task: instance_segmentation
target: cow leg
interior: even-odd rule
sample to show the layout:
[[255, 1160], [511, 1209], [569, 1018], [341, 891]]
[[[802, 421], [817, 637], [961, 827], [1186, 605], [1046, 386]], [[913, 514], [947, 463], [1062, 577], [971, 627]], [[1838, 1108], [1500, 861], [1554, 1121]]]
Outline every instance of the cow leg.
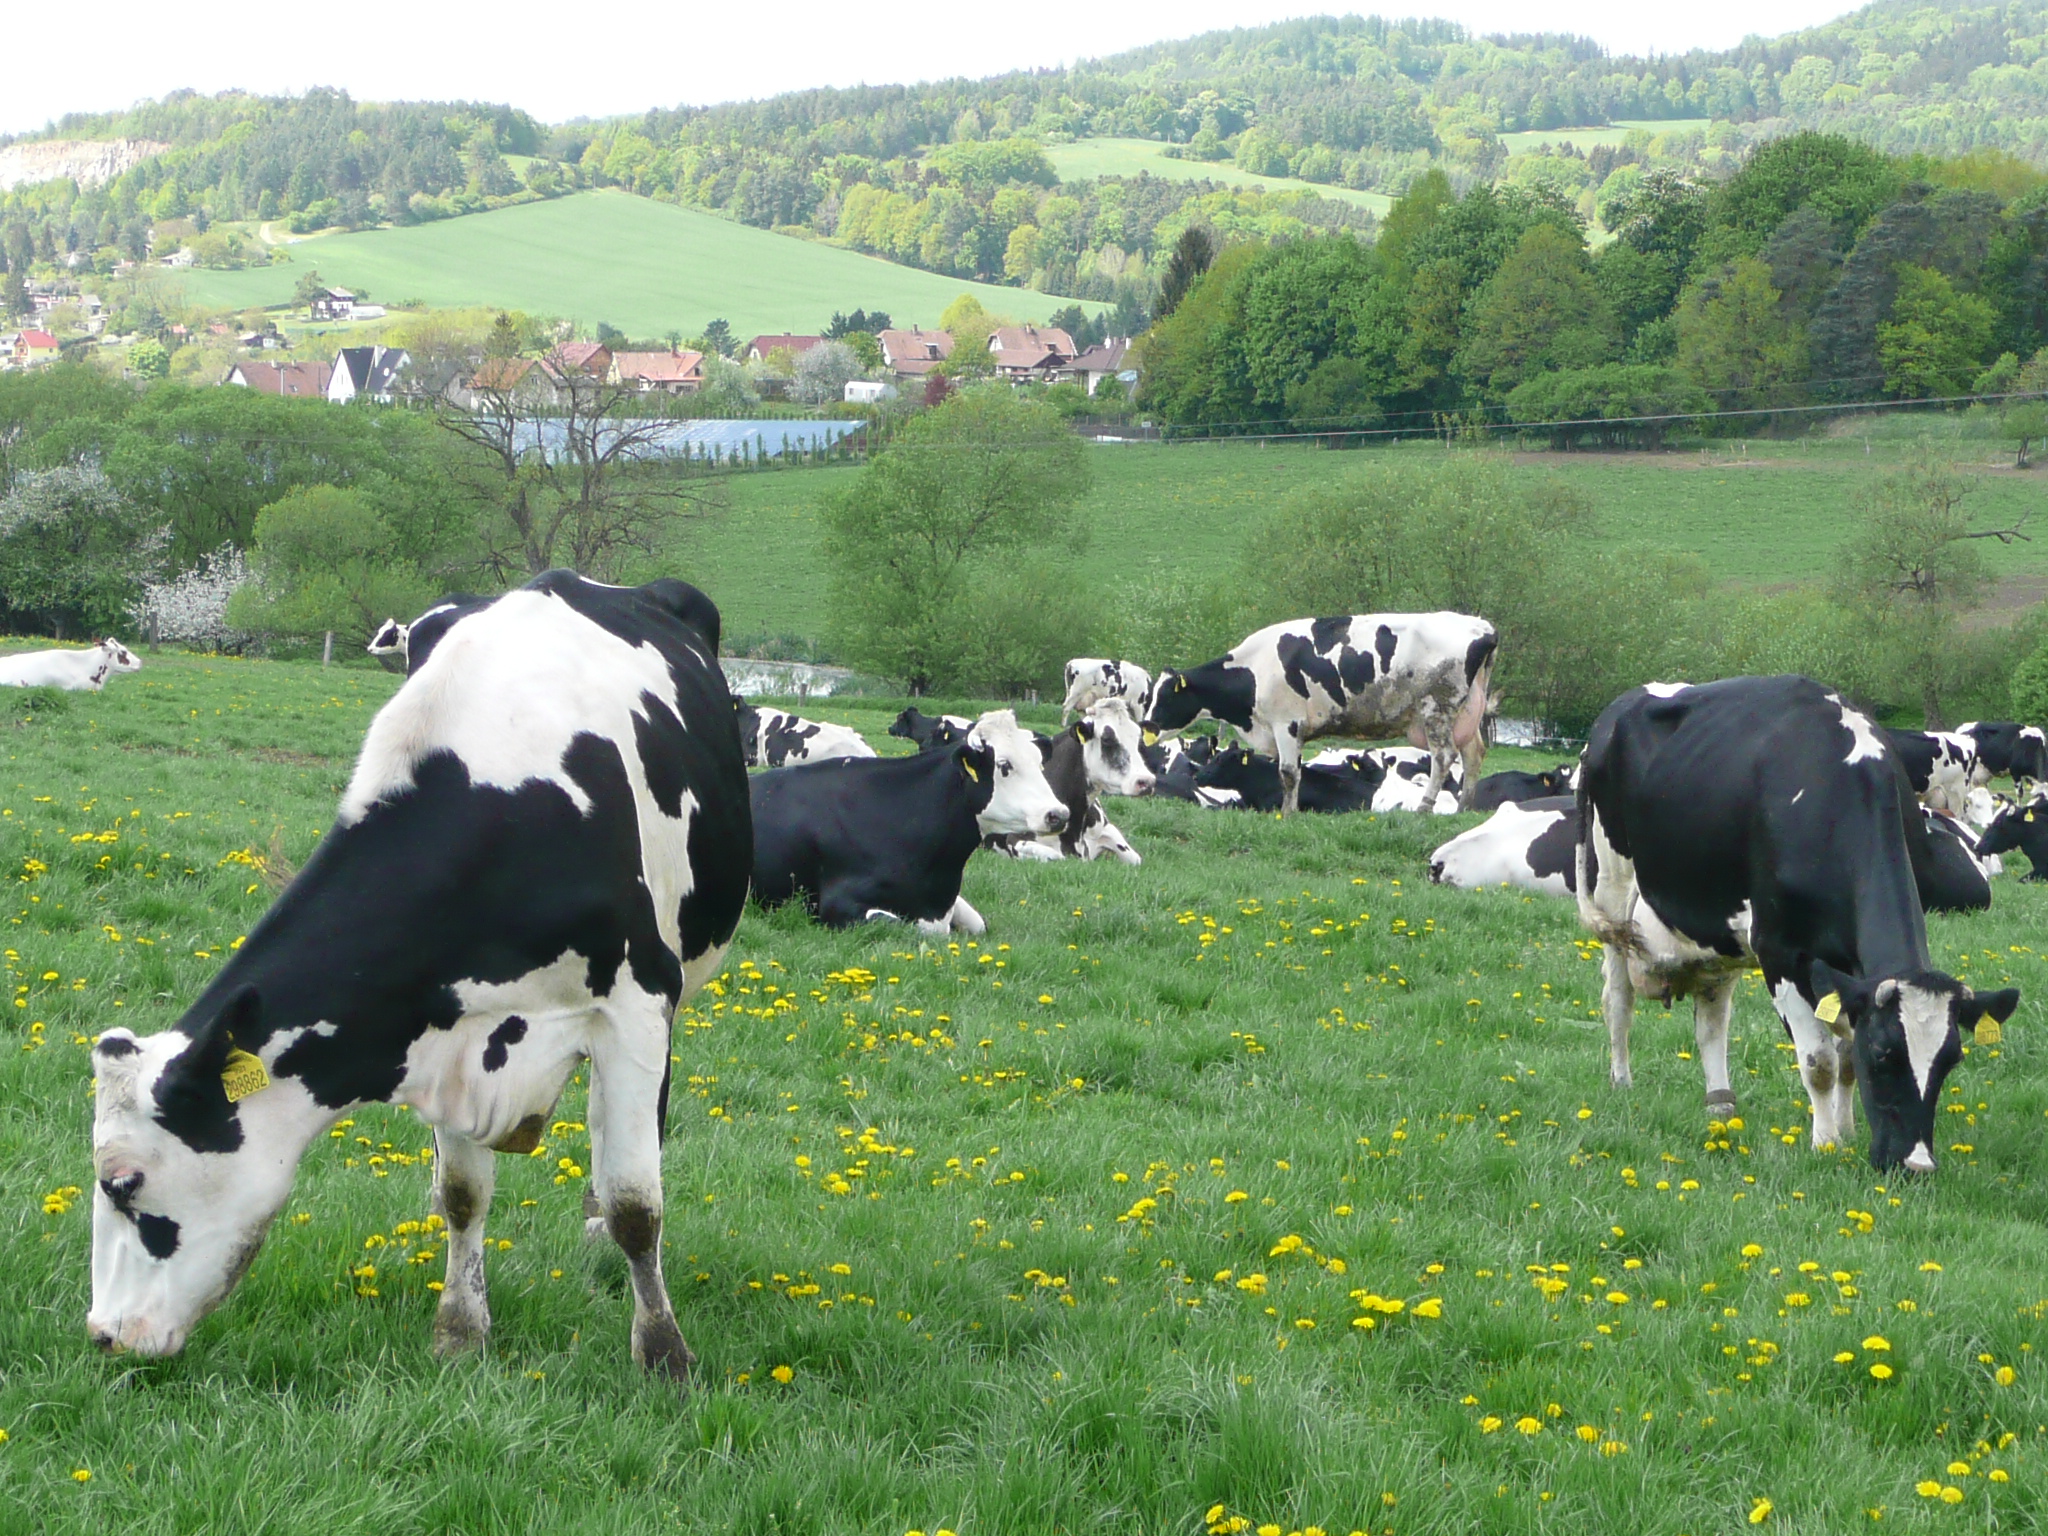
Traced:
[[483, 1232], [495, 1181], [495, 1157], [490, 1148], [437, 1127], [434, 1190], [434, 1203], [446, 1224], [447, 1254], [446, 1272], [434, 1324], [434, 1352], [447, 1357], [483, 1345], [490, 1323], [485, 1281]]
[[1293, 815], [1298, 811], [1301, 773], [1301, 750], [1300, 727], [1297, 722], [1289, 722], [1287, 729], [1274, 731], [1274, 747], [1282, 793], [1282, 815]]
[[1609, 944], [1603, 950], [1603, 1008], [1610, 1039], [1610, 1080], [1613, 1087], [1626, 1089], [1632, 1086], [1630, 1063], [1629, 1036], [1635, 1009], [1635, 992], [1629, 972], [1627, 958], [1617, 945]]
[[1476, 736], [1457, 749], [1463, 769], [1462, 783], [1458, 801], [1460, 811], [1470, 811], [1477, 789], [1486, 752], [1486, 743], [1483, 736]]
[[[1453, 721], [1432, 714], [1423, 721], [1425, 743], [1430, 754], [1431, 766], [1421, 810], [1424, 815], [1434, 814], [1438, 797], [1449, 777], [1451, 763], [1458, 754], [1453, 742]], [[1468, 808], [1465, 799], [1460, 797], [1460, 809]], [[1472, 785], [1468, 776], [1467, 785]]]
[[986, 933], [986, 921], [963, 897], [957, 897], [949, 915], [949, 927], [968, 934], [978, 936]]
[[673, 1314], [660, 1262], [663, 1197], [658, 1103], [668, 1047], [665, 1019], [614, 1021], [592, 1057], [589, 1117], [592, 1132], [593, 1186], [608, 1229], [628, 1261], [634, 1297], [631, 1347], [634, 1361], [650, 1371], [685, 1379], [694, 1361]]
[[1705, 1074], [1707, 1112], [1714, 1119], [1725, 1119], [1737, 1111], [1737, 1100], [1732, 1090], [1728, 1062], [1729, 1035], [1736, 978], [1730, 977], [1695, 995], [1696, 1043]]
[[1790, 980], [1780, 979], [1773, 986], [1773, 1003], [1794, 1045], [1802, 1078], [1809, 1095], [1812, 1122], [1809, 1142], [1816, 1151], [1846, 1144], [1854, 1125], [1847, 1111], [1852, 1103], [1853, 1069], [1847, 1040], [1838, 1038], [1816, 1016]]

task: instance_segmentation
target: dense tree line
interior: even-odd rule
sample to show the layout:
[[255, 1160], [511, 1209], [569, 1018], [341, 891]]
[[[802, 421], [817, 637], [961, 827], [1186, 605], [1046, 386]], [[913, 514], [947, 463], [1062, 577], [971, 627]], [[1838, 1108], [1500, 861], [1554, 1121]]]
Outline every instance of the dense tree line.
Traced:
[[1617, 238], [1589, 251], [1580, 212], [1552, 188], [1475, 186], [1459, 196], [1442, 172], [1426, 174], [1392, 209], [1374, 246], [1340, 235], [1230, 248], [1145, 340], [1143, 402], [1174, 423], [1228, 430], [1438, 428], [1469, 413], [1528, 422], [1577, 421], [1579, 437], [1653, 442], [1667, 423], [1632, 420], [1719, 409], [1761, 411], [1826, 401], [1935, 397], [2010, 388], [2048, 344], [2048, 177], [2007, 156], [1978, 153], [1958, 160], [1894, 159], [1835, 135], [1799, 134], [1764, 145], [1730, 181], [1714, 185], [1668, 171], [1649, 174], [1606, 211]]

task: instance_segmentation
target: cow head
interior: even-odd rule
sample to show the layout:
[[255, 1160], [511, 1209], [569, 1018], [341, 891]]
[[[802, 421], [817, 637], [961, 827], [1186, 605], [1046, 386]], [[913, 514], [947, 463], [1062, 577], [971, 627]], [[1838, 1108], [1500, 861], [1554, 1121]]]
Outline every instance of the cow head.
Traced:
[[142, 1039], [119, 1027], [102, 1034], [93, 1051], [95, 1086], [92, 1299], [87, 1324], [90, 1338], [103, 1350], [167, 1356], [182, 1348], [194, 1327], [224, 1299], [252, 1261], [273, 1218], [289, 1196], [308, 1111], [308, 1096], [294, 1082], [267, 1086], [259, 1064], [234, 1050], [237, 1027], [251, 1039], [259, 1002], [247, 988], [211, 1021], [190, 1034], [179, 1028]]
[[963, 773], [988, 786], [988, 801], [976, 814], [983, 835], [1021, 834], [1036, 835], [1061, 831], [1069, 814], [1045, 778], [1040, 752], [1031, 733], [1019, 726], [1011, 709], [986, 712], [971, 727], [958, 753]]
[[1850, 1027], [1854, 1063], [1870, 1135], [1869, 1160], [1879, 1170], [1901, 1165], [1915, 1172], [1933, 1172], [1935, 1124], [1944, 1080], [1962, 1057], [1961, 1031], [1976, 1033], [1985, 1018], [2001, 1024], [2012, 1015], [2020, 999], [2016, 989], [1978, 995], [1966, 984], [1936, 970], [1866, 981], [1839, 972], [1818, 959], [1811, 967], [1810, 986], [1823, 1004], [1831, 993], [1839, 999], [1839, 1019]]
[[1994, 803], [1998, 808], [1975, 843], [1979, 856], [2024, 850], [2024, 844], [2035, 841], [2041, 829], [2048, 829], [2048, 796], [2037, 796], [2019, 803], [1997, 799]]
[[142, 665], [139, 659], [117, 640], [110, 637], [101, 640], [98, 648], [104, 653], [112, 671], [132, 672], [140, 670]]
[[387, 618], [366, 645], [366, 651], [373, 656], [404, 655], [409, 626], [393, 618]]
[[1145, 731], [1162, 734], [1184, 729], [1202, 715], [1203, 707], [1185, 674], [1170, 668], [1161, 670], [1145, 699], [1142, 724]]
[[1096, 793], [1126, 796], [1151, 795], [1157, 778], [1146, 765], [1141, 748], [1141, 731], [1124, 699], [1100, 701], [1074, 727], [1082, 743], [1084, 763], [1090, 788]]

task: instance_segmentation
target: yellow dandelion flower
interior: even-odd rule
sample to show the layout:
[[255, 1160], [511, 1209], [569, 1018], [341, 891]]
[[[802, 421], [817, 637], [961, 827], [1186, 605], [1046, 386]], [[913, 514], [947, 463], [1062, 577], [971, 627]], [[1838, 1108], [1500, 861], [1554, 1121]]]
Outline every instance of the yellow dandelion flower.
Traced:
[[1915, 1485], [1915, 1491], [1920, 1497], [1932, 1499], [1939, 1496], [1941, 1489], [1941, 1484], [1937, 1481], [1930, 1479], [1920, 1480]]
[[1891, 1346], [1888, 1340], [1881, 1336], [1874, 1335], [1863, 1339], [1861, 1347], [1867, 1351], [1889, 1351]]
[[1972, 1469], [1969, 1463], [1962, 1461], [1952, 1461], [1945, 1469], [1947, 1475], [1954, 1477], [1970, 1476]]
[[1772, 1514], [1774, 1507], [1772, 1501], [1767, 1498], [1757, 1498], [1748, 1514], [1748, 1523], [1755, 1525], [1761, 1524]]
[[1491, 1434], [1497, 1432], [1502, 1426], [1502, 1421], [1498, 1416], [1487, 1415], [1480, 1420], [1479, 1427], [1483, 1434]]
[[1575, 1434], [1580, 1441], [1590, 1444], [1597, 1443], [1600, 1438], [1600, 1432], [1597, 1427], [1589, 1424], [1582, 1424], [1576, 1427]]
[[1541, 1420], [1534, 1417], [1525, 1415], [1516, 1421], [1515, 1428], [1525, 1436], [1533, 1436], [1539, 1433], [1543, 1427]]
[[1850, 1351], [1838, 1352], [1833, 1358], [1834, 1363], [1841, 1364], [1853, 1363], [1856, 1357], [1854, 1353]]
[[1427, 1319], [1440, 1319], [1442, 1315], [1442, 1302], [1440, 1298], [1430, 1297], [1416, 1304], [1413, 1315]]
[[2012, 1386], [2016, 1379], [2016, 1374], [2011, 1366], [2000, 1366], [1994, 1374], [1994, 1378], [2000, 1386]]
[[72, 1480], [81, 1484], [89, 1482], [94, 1477], [90, 1469], [79, 1468], [74, 1470], [71, 1476]]
[[1881, 1382], [1891, 1379], [1894, 1374], [1893, 1369], [1887, 1364], [1880, 1362], [1869, 1367], [1869, 1374], [1875, 1379]]
[[1993, 1470], [1987, 1475], [1989, 1481], [1996, 1483], [2006, 1483], [2010, 1481], [2010, 1474], [2003, 1468]]
[[1964, 1494], [1960, 1488], [1950, 1485], [1942, 1488], [1939, 1495], [1942, 1502], [1953, 1505], [1962, 1502]]
[[793, 1380], [794, 1373], [792, 1368], [787, 1365], [778, 1365], [771, 1370], [770, 1375], [777, 1383], [788, 1384]]

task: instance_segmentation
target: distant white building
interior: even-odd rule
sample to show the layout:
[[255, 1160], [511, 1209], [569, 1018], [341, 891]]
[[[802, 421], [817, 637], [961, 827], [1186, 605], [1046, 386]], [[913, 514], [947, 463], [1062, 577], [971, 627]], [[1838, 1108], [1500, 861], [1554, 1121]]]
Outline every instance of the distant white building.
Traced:
[[383, 404], [389, 404], [397, 388], [399, 376], [410, 364], [409, 354], [403, 349], [383, 346], [360, 346], [340, 349], [336, 357], [333, 372], [326, 389], [326, 397], [331, 403], [344, 404], [359, 397], [367, 397]]
[[851, 380], [845, 385], [844, 400], [848, 403], [871, 404], [897, 397], [898, 391], [894, 384], [885, 381]]

